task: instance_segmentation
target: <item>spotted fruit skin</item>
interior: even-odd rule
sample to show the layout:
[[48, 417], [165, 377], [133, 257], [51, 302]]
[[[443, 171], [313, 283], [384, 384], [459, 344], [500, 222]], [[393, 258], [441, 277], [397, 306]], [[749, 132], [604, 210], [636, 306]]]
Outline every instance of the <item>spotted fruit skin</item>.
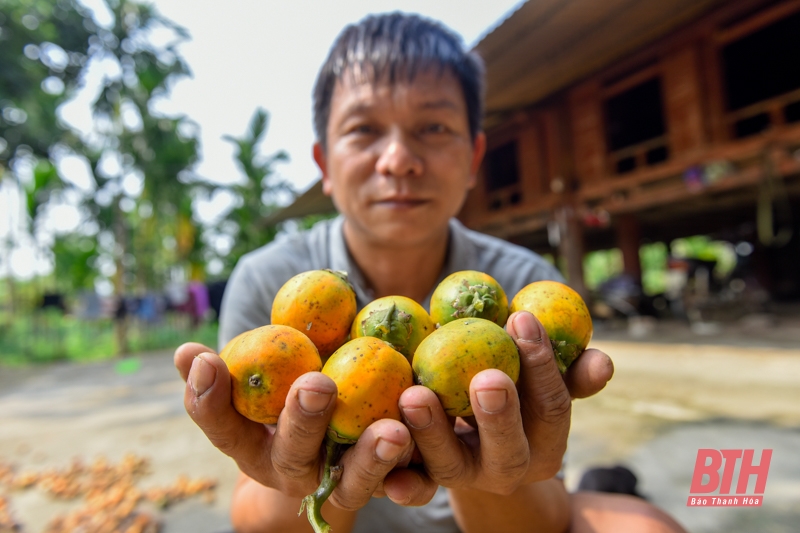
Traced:
[[309, 338], [299, 331], [291, 327], [279, 325], [268, 325], [242, 333], [230, 341], [219, 354], [225, 363], [231, 376], [232, 399], [235, 409], [248, 419], [265, 424], [275, 424], [285, 404], [285, 400], [294, 381], [300, 376], [308, 372], [319, 371], [322, 367], [322, 361], [316, 348]]
[[357, 311], [356, 297], [354, 289], [347, 280], [346, 274], [327, 270], [312, 270], [294, 276], [284, 284], [275, 296], [271, 314], [271, 323], [289, 326], [301, 331], [312, 340], [324, 360], [347, 341], [352, 323]]
[[469, 395], [469, 388], [471, 381], [476, 374], [484, 370], [494, 368], [505, 372], [515, 384], [519, 378], [520, 364], [519, 352], [514, 341], [503, 328], [491, 321], [479, 318], [466, 318], [454, 320], [442, 326], [424, 340], [417, 349], [412, 365], [416, 383], [426, 386], [436, 393], [446, 413], [451, 416], [471, 416], [473, 412]]
[[439, 283], [431, 296], [430, 311], [431, 317], [435, 324], [443, 325], [456, 319], [474, 317], [487, 319], [503, 327], [508, 317], [508, 301], [506, 293], [494, 278], [482, 272], [469, 270], [452, 273]]
[[587, 305], [578, 293], [566, 285], [555, 281], [538, 281], [525, 286], [512, 300], [510, 308], [511, 313], [523, 310], [530, 312], [541, 322], [547, 333], [553, 347], [559, 369], [563, 374], [572, 363], [586, 348], [592, 338], [593, 328], [591, 316]]
[[359, 337], [349, 341], [336, 351], [325, 364], [322, 371], [336, 383], [338, 390], [336, 405], [329, 424], [328, 434], [334, 441], [347, 444], [356, 442], [366, 428], [375, 421], [387, 418], [401, 421], [401, 415], [398, 403], [402, 392], [413, 384], [413, 376], [411, 366], [406, 358], [387, 343], [374, 337]]
[[351, 339], [366, 336], [378, 338], [385, 341], [411, 361], [414, 353], [421, 341], [435, 330], [435, 325], [428, 313], [422, 306], [412, 299], [401, 296], [387, 296], [373, 301], [360, 311], [353, 322], [351, 332]]

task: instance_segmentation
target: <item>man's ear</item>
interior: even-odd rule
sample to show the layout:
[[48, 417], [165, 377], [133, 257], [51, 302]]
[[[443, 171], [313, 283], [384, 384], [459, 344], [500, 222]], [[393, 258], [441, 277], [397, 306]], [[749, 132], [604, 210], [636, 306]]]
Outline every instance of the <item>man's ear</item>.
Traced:
[[330, 196], [332, 188], [327, 170], [327, 159], [325, 150], [321, 143], [317, 142], [313, 146], [313, 157], [321, 173], [322, 188], [325, 195]]
[[476, 134], [473, 144], [473, 152], [470, 167], [470, 175], [468, 183], [468, 189], [470, 190], [475, 187], [477, 180], [477, 175], [481, 165], [486, 149], [486, 137], [484, 132], [481, 131]]

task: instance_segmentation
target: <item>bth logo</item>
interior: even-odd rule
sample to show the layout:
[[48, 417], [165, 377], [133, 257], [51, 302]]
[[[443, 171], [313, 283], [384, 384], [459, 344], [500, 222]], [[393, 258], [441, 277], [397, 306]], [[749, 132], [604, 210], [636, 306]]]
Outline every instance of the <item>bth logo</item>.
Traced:
[[[767, 480], [772, 453], [772, 449], [762, 449], [759, 463], [754, 465], [754, 449], [729, 449], [725, 450], [707, 449], [699, 449], [693, 474], [687, 506], [761, 506]], [[756, 476], [755, 487], [750, 495], [746, 494], [749, 482], [752, 476]], [[739, 463], [735, 494], [731, 494], [737, 463]]]

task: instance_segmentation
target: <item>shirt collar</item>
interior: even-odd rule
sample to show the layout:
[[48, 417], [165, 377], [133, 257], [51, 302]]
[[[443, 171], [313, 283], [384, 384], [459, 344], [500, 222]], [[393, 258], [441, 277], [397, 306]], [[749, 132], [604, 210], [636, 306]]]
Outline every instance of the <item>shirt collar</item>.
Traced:
[[[331, 269], [347, 272], [349, 280], [356, 292], [359, 310], [374, 299], [374, 295], [367, 285], [365, 278], [348, 251], [343, 232], [344, 218], [340, 215], [331, 222], [329, 237], [329, 252]], [[476, 262], [477, 249], [468, 237], [467, 230], [460, 221], [454, 218], [449, 221], [449, 231], [448, 250], [444, 267], [437, 281], [437, 286], [448, 274], [467, 269]], [[422, 304], [428, 310], [434, 286], [431, 290]]]

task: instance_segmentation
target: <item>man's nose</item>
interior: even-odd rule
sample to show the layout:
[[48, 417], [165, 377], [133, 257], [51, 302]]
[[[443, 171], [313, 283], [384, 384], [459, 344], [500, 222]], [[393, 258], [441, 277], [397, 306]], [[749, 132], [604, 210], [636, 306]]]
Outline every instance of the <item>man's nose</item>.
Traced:
[[381, 175], [397, 177], [418, 176], [422, 174], [423, 166], [423, 161], [416, 152], [413, 145], [413, 140], [408, 138], [402, 134], [398, 133], [390, 136], [382, 148], [381, 153], [376, 164], [376, 169]]

